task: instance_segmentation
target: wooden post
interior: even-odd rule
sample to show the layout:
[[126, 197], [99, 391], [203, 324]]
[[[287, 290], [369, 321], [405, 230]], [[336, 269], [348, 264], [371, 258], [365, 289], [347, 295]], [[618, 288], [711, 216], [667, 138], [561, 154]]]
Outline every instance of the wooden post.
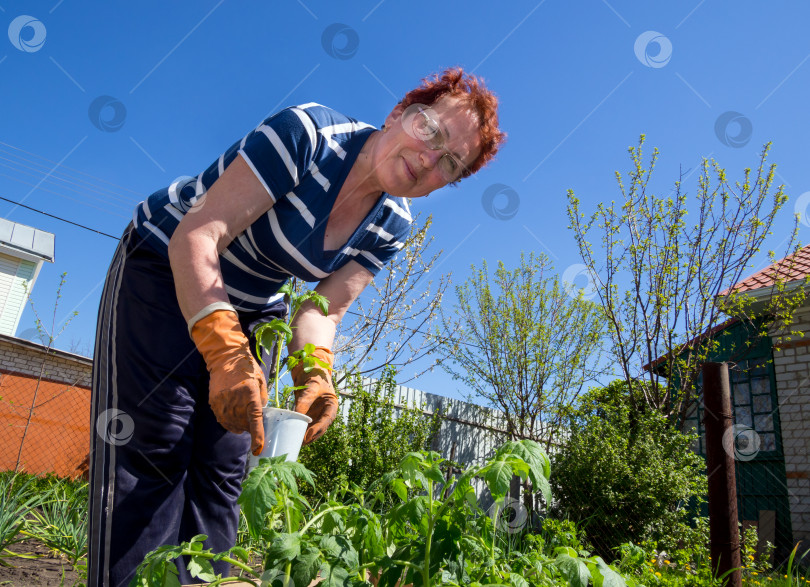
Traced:
[[733, 569], [722, 581], [728, 587], [741, 587], [741, 560], [736, 491], [734, 445], [724, 447], [724, 435], [732, 435], [732, 412], [728, 368], [727, 364], [707, 362], [702, 365], [703, 382], [704, 416], [708, 482], [708, 502], [710, 533], [710, 549], [712, 560], [712, 569], [718, 578]]

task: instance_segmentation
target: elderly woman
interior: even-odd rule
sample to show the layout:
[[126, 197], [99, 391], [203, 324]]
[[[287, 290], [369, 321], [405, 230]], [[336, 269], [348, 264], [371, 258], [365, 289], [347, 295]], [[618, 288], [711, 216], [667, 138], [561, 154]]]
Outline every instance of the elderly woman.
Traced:
[[[381, 131], [315, 103], [289, 108], [269, 118], [226, 151], [199, 176], [177, 181], [140, 202], [110, 266], [99, 313], [93, 380], [89, 570], [89, 585], [127, 585], [145, 554], [163, 544], [177, 544], [198, 534], [208, 535], [206, 546], [220, 552], [234, 545], [238, 523], [237, 501], [248, 449], [257, 455], [264, 445], [261, 411], [267, 401], [266, 378], [250, 351], [249, 337], [253, 324], [284, 315], [286, 307], [277, 290], [289, 277], [318, 282], [316, 290], [331, 302], [327, 317], [311, 305], [297, 315], [291, 351], [313, 342], [318, 356], [332, 366], [331, 348], [338, 322], [378, 271], [400, 250], [412, 222], [407, 199], [419, 197], [474, 173], [493, 157], [504, 137], [497, 127], [497, 100], [480, 81], [457, 68], [425, 80], [390, 112]], [[313, 418], [304, 443], [319, 439], [336, 417], [337, 399], [327, 370], [293, 373], [295, 385], [307, 386], [296, 394], [296, 410]], [[192, 581], [182, 563], [178, 561], [183, 584]]]

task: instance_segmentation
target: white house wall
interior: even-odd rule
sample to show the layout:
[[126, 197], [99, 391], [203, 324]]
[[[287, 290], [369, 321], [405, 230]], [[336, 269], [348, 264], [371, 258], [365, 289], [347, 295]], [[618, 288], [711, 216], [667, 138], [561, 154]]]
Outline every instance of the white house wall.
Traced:
[[24, 284], [28, 282], [28, 287], [31, 287], [38, 267], [37, 263], [0, 253], [0, 334], [13, 335], [16, 329], [26, 303], [26, 289]]
[[803, 552], [810, 543], [810, 308], [803, 308], [797, 315], [796, 323], [791, 326], [793, 330], [805, 332], [805, 336], [782, 344], [779, 351], [774, 350], [774, 364], [778, 397], [786, 471], [788, 495], [794, 541], [804, 540]]

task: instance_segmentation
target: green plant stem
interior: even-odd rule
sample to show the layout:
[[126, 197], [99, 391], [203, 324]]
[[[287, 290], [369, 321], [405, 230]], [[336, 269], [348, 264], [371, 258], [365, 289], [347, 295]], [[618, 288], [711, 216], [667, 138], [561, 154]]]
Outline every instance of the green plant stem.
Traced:
[[[286, 486], [282, 485], [282, 494], [284, 498], [285, 510], [285, 521], [288, 534], [292, 534], [293, 532], [289, 508], [289, 498]], [[285, 578], [284, 585], [289, 585], [291, 575], [292, 561], [288, 561], [285, 565]], [[276, 378], [276, 382], [278, 382], [278, 378]]]
[[429, 568], [430, 560], [430, 553], [432, 541], [432, 537], [436, 519], [433, 515], [433, 481], [428, 481], [428, 510], [429, 514], [428, 529], [426, 540], [424, 563], [422, 571], [423, 577], [423, 582], [426, 587], [430, 587], [430, 572]]
[[276, 345], [276, 351], [275, 356], [276, 362], [274, 372], [274, 382], [275, 396], [274, 401], [276, 409], [280, 408], [279, 395], [279, 386], [280, 374], [279, 372], [281, 360], [282, 340], [282, 336], [277, 334]]
[[326, 514], [333, 511], [338, 511], [348, 509], [351, 507], [349, 506], [333, 506], [319, 513], [303, 526], [301, 530], [302, 534], [320, 518]]
[[419, 566], [417, 564], [407, 561], [392, 559], [390, 559], [392, 563], [403, 566], [412, 568], [416, 570], [421, 570]]
[[490, 549], [491, 560], [493, 565], [495, 564], [495, 552], [496, 532], [498, 520], [499, 515], [498, 508], [496, 508], [495, 517], [493, 521], [492, 537]]
[[[255, 577], [260, 579], [260, 575], [255, 572], [252, 568], [238, 560], [227, 556], [224, 556], [219, 559], [239, 568], [249, 573]], [[189, 556], [200, 557], [208, 559], [213, 559], [215, 555], [212, 553], [198, 551], [186, 549], [181, 552], [179, 556]], [[234, 577], [235, 580], [244, 580], [244, 578]]]

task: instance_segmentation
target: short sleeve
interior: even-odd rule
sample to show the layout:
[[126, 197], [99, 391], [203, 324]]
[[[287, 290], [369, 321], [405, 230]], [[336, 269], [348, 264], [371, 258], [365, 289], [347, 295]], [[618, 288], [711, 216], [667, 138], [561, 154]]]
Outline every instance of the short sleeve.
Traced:
[[305, 112], [297, 108], [287, 108], [265, 120], [242, 140], [238, 151], [269, 194], [273, 203], [296, 187], [311, 164], [316, 148], [317, 135], [313, 122]]
[[361, 250], [353, 257], [357, 262], [376, 276], [383, 267], [391, 261], [403, 248], [410, 234], [412, 220], [406, 200], [388, 195], [383, 205], [381, 215], [366, 227], [367, 234], [372, 237], [365, 250]]

